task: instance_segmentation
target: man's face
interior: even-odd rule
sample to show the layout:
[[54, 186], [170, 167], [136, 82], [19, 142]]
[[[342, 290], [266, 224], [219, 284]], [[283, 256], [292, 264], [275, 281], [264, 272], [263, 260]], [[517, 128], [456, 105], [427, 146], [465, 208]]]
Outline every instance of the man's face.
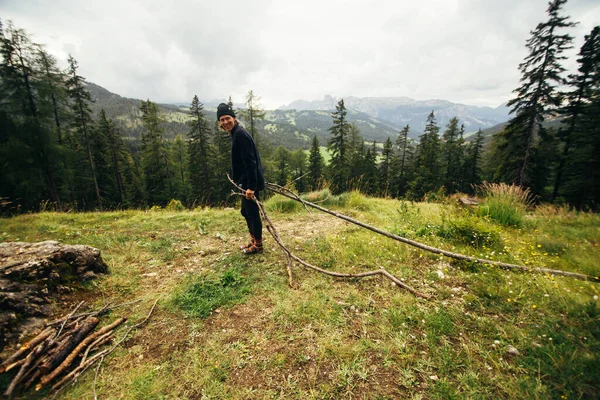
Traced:
[[233, 129], [235, 123], [235, 119], [232, 116], [226, 115], [220, 117], [219, 121], [221, 125], [222, 128], [229, 132]]

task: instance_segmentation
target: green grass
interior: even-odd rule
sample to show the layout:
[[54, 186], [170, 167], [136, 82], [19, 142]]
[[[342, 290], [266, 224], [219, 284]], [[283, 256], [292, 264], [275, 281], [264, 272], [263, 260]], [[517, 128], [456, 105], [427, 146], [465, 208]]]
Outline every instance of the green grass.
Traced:
[[242, 275], [241, 270], [244, 265], [243, 263], [238, 267], [230, 267], [226, 270], [217, 276], [201, 277], [192, 277], [185, 285], [181, 293], [176, 294], [173, 299], [173, 303], [189, 315], [194, 317], [205, 318], [212, 314], [217, 308], [235, 305], [243, 300], [250, 292], [250, 285], [247, 278]]
[[[590, 398], [597, 396], [600, 373], [600, 285], [561, 277], [511, 272], [488, 266], [457, 261], [407, 246], [317, 211], [310, 213], [277, 195], [266, 202], [268, 213], [289, 249], [312, 264], [339, 272], [359, 272], [383, 267], [413, 287], [432, 296], [427, 302], [379, 278], [340, 280], [293, 265], [294, 289], [288, 286], [285, 255], [268, 235], [265, 239], [266, 253], [244, 259], [236, 247], [247, 240], [246, 228], [238, 210], [217, 209], [188, 211], [167, 210], [69, 214], [46, 212], [0, 220], [0, 241], [58, 240], [65, 243], [88, 244], [99, 248], [112, 273], [87, 285], [90, 308], [141, 299], [131, 310], [114, 311], [114, 316], [133, 313], [132, 322], [144, 317], [155, 299], [160, 299], [153, 318], [106, 360], [95, 386], [99, 398], [317, 399]], [[368, 198], [355, 191], [334, 197], [324, 190], [304, 197], [364, 222], [432, 246], [480, 258], [600, 275], [600, 216], [544, 206], [524, 213], [520, 227], [507, 225], [446, 203], [420, 203]], [[94, 372], [88, 371], [75, 386], [67, 388], [58, 398], [75, 399], [92, 397]], [[0, 391], [5, 389], [9, 379], [0, 375]], [[517, 348], [519, 355], [507, 354], [508, 345]]]

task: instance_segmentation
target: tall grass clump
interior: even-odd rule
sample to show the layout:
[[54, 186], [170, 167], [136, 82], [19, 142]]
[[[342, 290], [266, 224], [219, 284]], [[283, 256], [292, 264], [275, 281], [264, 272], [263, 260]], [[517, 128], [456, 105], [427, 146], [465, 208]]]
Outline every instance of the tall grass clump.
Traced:
[[531, 206], [535, 198], [529, 189], [524, 189], [515, 185], [508, 185], [504, 183], [493, 183], [485, 182], [476, 186], [477, 189], [485, 199], [483, 203], [479, 205], [477, 212], [479, 216], [486, 216], [503, 225], [508, 226], [521, 227], [527, 208]]
[[302, 205], [294, 199], [290, 199], [278, 194], [277, 193], [265, 202], [265, 207], [267, 212], [292, 213], [296, 212], [302, 209]]

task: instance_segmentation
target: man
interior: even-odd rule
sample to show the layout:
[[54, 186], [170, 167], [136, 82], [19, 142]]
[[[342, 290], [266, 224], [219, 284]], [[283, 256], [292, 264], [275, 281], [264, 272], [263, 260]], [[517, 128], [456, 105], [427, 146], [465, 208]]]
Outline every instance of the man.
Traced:
[[242, 198], [241, 213], [246, 220], [251, 238], [250, 243], [241, 247], [242, 252], [247, 255], [263, 253], [262, 234], [262, 224], [257, 204], [250, 199], [254, 196], [259, 200], [259, 191], [265, 189], [264, 174], [260, 157], [255, 143], [248, 131], [240, 125], [231, 107], [224, 103], [220, 103], [217, 109], [217, 118], [222, 129], [226, 130], [232, 139], [231, 156], [231, 165], [232, 179], [245, 190], [245, 197]]

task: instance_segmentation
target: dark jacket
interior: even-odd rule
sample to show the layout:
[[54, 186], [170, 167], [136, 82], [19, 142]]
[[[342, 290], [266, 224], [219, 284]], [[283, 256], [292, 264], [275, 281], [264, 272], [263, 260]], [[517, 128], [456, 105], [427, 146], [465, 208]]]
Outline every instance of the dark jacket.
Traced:
[[257, 150], [256, 144], [247, 130], [238, 124], [232, 129], [231, 136], [232, 141], [231, 154], [232, 179], [239, 184], [245, 189], [250, 189], [254, 191], [262, 190], [265, 188], [264, 173], [260, 157]]

